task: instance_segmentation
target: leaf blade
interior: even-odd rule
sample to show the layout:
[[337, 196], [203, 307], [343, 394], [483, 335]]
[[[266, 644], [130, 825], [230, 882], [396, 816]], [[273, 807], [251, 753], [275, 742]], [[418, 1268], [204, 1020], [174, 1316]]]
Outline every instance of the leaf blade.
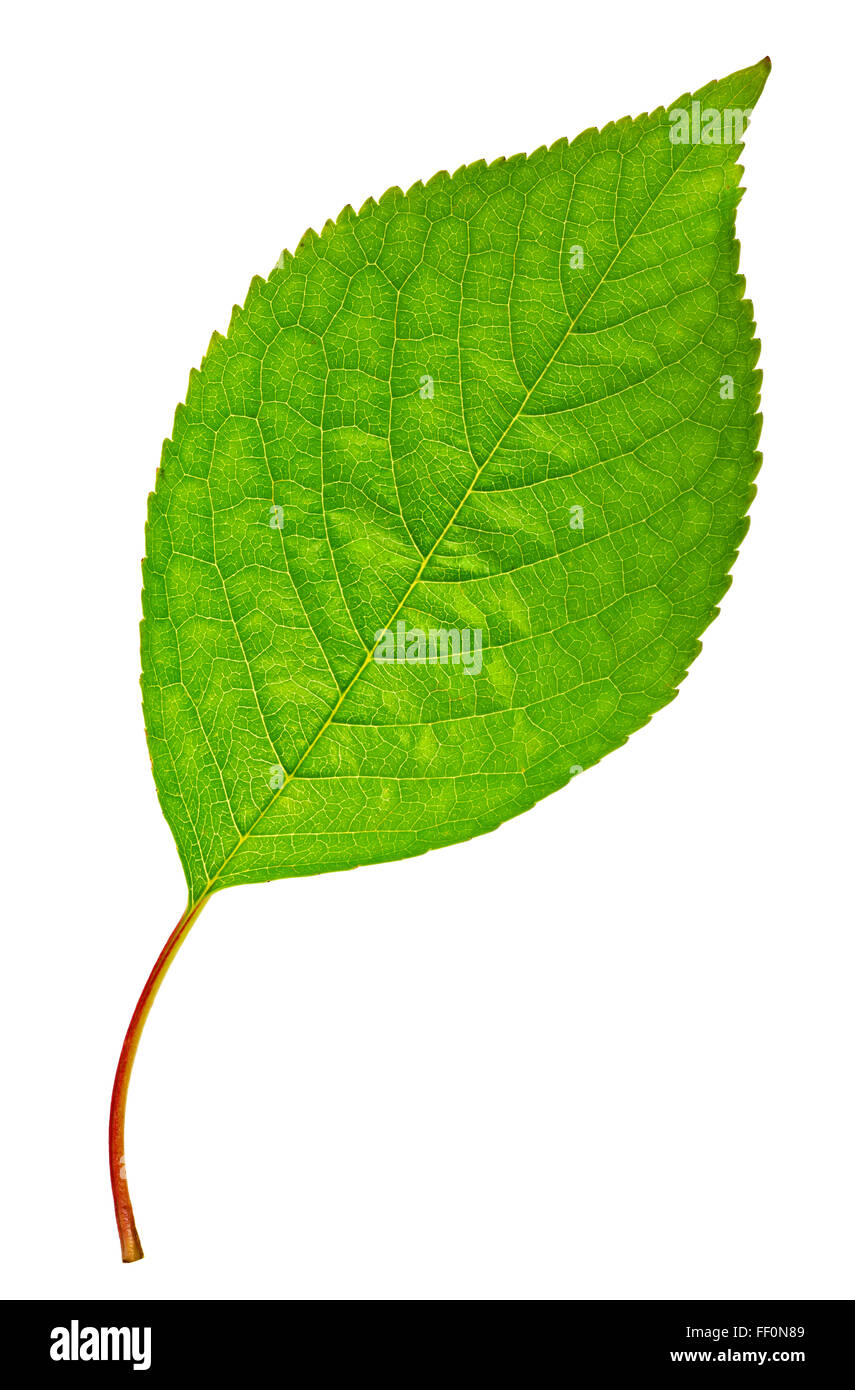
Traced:
[[[740, 176], [735, 146], [672, 145], [665, 110], [489, 166], [481, 163], [345, 212], [252, 289], [224, 339], [216, 334], [167, 443], [150, 507], [144, 572], [143, 691], [147, 730], [160, 800], [179, 847], [193, 902], [213, 888], [408, 856], [495, 828], [613, 750], [672, 697], [728, 584], [758, 466], [756, 342], [732, 233]], [[376, 634], [403, 621], [406, 629], [483, 629], [483, 671], [475, 678], [459, 666], [380, 665], [371, 658]], [[759, 97], [768, 68], [760, 64], [705, 88], [694, 100], [741, 107]], [[714, 393], [726, 367], [736, 389], [730, 402]], [[567, 518], [581, 505], [585, 528], [577, 532]]]

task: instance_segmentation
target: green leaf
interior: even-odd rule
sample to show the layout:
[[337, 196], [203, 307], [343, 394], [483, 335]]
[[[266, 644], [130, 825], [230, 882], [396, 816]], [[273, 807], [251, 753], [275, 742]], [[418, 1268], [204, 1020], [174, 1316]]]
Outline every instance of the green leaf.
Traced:
[[[769, 70], [765, 61], [645, 116], [488, 165], [481, 162], [343, 212], [251, 287], [225, 338], [215, 335], [167, 442], [149, 512], [142, 641], [144, 710], [156, 784], [186, 872], [192, 901], [227, 885], [348, 868], [410, 856], [494, 829], [618, 747], [674, 695], [728, 584], [758, 468], [758, 349], [733, 234], [741, 144], [692, 140], [691, 115], [753, 107]], [[482, 666], [375, 661], [376, 634], [409, 630], [482, 632]], [[674, 143], [675, 107], [687, 111], [689, 140]]]
[[122, 1129], [127, 1082], [139, 1032], [160, 979], [201, 906], [220, 887], [405, 858], [482, 833], [526, 809], [619, 746], [673, 696], [728, 585], [759, 468], [758, 351], [734, 238], [742, 119], [760, 95], [770, 67], [767, 59], [655, 112], [493, 164], [480, 162], [342, 213], [252, 285], [225, 338], [216, 334], [166, 443], [148, 517], [142, 638], [144, 713], [157, 790], [186, 871], [190, 901], [143, 994], [120, 1061], [110, 1129], [114, 1190], [125, 1259], [141, 1257], [124, 1176]]

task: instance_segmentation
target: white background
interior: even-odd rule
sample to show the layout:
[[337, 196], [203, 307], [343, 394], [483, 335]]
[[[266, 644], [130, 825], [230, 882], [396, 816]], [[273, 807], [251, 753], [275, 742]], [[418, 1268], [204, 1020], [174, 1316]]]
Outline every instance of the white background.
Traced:
[[[171, 4], [29, 4], [8, 19], [4, 78], [3, 507], [5, 906], [2, 994], [2, 1279], [6, 1295], [450, 1299], [853, 1297], [851, 841], [852, 607], [851, 105], [842, 6], [510, 3]], [[107, 1175], [106, 1112], [118, 1049], [139, 989], [185, 903], [182, 872], [152, 784], [140, 709], [137, 630], [145, 500], [186, 379], [251, 279], [344, 205], [476, 159], [514, 153], [672, 100], [769, 52], [774, 68], [747, 138], [741, 257], [763, 342], [765, 467], [733, 586], [678, 699], [601, 766], [493, 835], [407, 863], [227, 891], [209, 904], [166, 980], [145, 1034], [131, 1088], [127, 1141], [130, 1184], [147, 1259], [121, 1266]]]

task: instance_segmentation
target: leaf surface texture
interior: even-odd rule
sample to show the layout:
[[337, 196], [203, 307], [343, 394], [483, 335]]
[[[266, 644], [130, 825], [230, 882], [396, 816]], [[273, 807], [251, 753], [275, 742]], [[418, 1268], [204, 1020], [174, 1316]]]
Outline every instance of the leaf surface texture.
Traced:
[[[158, 794], [184, 864], [192, 902], [224, 886], [403, 858], [481, 834], [526, 809], [616, 748], [673, 697], [728, 584], [759, 468], [758, 349], [734, 239], [741, 145], [671, 142], [668, 112], [662, 108], [523, 156], [472, 165], [344, 212], [252, 287], [224, 337], [215, 335], [167, 440], [149, 510], [142, 638], [144, 712]], [[451, 663], [377, 663], [376, 633], [411, 629], [482, 632], [482, 670]], [[674, 107], [752, 108], [768, 74], [765, 62], [676, 101]]]

